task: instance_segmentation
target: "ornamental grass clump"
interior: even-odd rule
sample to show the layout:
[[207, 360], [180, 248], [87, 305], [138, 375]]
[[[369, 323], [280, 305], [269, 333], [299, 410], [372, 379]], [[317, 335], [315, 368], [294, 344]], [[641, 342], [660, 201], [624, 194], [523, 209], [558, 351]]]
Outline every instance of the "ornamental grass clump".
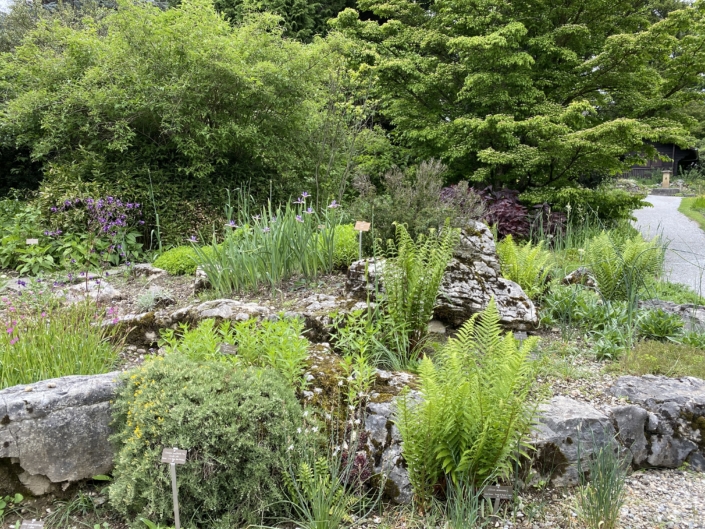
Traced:
[[261, 286], [275, 287], [285, 280], [297, 275], [312, 279], [323, 273], [332, 272], [335, 262], [336, 227], [340, 224], [339, 204], [333, 201], [321, 212], [308, 205], [309, 194], [305, 192], [292, 203], [274, 209], [271, 204], [262, 208], [257, 214], [251, 214], [250, 201], [239, 195], [237, 219], [233, 218], [231, 207], [226, 210], [228, 220], [223, 241], [219, 244], [215, 233], [210, 246], [194, 247], [197, 263], [207, 276], [212, 287], [218, 294], [223, 295], [255, 289]]
[[5, 298], [7, 316], [1, 328], [0, 339], [0, 389], [19, 384], [27, 384], [47, 379], [71, 375], [88, 375], [108, 372], [115, 366], [117, 359], [117, 348], [110, 340], [112, 333], [108, 328], [100, 325], [104, 315], [92, 303], [80, 303], [64, 308], [48, 308], [43, 312], [18, 313], [9, 298]]
[[242, 527], [277, 518], [284, 514], [284, 478], [287, 448], [299, 446], [297, 431], [302, 425], [302, 411], [292, 389], [274, 370], [240, 367], [221, 362], [195, 362], [178, 353], [147, 361], [143, 366], [124, 374], [122, 385], [112, 407], [114, 435], [112, 439], [116, 449], [113, 482], [109, 489], [110, 502], [117, 511], [131, 518], [142, 516], [158, 523], [172, 524], [173, 509], [169, 466], [160, 463], [163, 447], [177, 447], [188, 451], [187, 463], [178, 467], [180, 515], [184, 527], [223, 528]]
[[484, 312], [466, 322], [455, 337], [448, 340], [447, 344], [433, 361], [425, 356], [419, 368], [421, 397], [415, 400], [408, 393], [400, 400], [395, 420], [403, 441], [402, 448], [416, 500], [423, 510], [430, 505], [435, 492], [445, 478], [477, 488], [492, 479], [510, 475], [512, 462], [524, 455], [523, 440], [530, 427], [534, 408], [528, 399], [535, 377], [535, 367], [528, 356], [536, 342], [536, 338], [529, 338], [519, 347], [510, 332], [502, 335], [497, 307], [494, 298]]

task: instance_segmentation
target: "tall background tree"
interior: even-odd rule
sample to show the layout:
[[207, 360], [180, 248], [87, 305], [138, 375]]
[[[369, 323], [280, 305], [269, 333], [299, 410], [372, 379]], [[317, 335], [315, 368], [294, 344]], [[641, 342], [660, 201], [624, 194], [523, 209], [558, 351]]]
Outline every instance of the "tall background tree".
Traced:
[[376, 78], [375, 93], [394, 142], [412, 152], [417, 159], [438, 157], [449, 165], [451, 177], [506, 185], [520, 189], [573, 182], [590, 173], [615, 174], [640, 157], [656, 154], [647, 141], [671, 141], [685, 147], [695, 143], [703, 106], [702, 76], [705, 71], [705, 5], [699, 0], [692, 4], [671, 0], [457, 0], [418, 2], [407, 0], [358, 0], [359, 8], [374, 13], [376, 20], [364, 20], [352, 9], [343, 10], [333, 25], [360, 43], [351, 59], [354, 69], [371, 72]]

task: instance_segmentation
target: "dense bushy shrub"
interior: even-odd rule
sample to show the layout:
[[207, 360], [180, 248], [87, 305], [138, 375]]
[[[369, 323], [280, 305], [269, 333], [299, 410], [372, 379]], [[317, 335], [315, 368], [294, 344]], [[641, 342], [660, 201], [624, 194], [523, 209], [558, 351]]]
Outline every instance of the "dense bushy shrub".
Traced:
[[[225, 201], [223, 189], [249, 184], [261, 197], [288, 198], [306, 178], [314, 176], [309, 156], [315, 151], [334, 161], [330, 173], [348, 162], [330, 154], [336, 149], [319, 141], [323, 126], [338, 126], [337, 114], [329, 115], [327, 86], [329, 68], [336, 55], [325, 40], [306, 45], [282, 37], [279, 18], [268, 14], [253, 15], [241, 24], [232, 27], [207, 0], [186, 0], [177, 8], [164, 10], [149, 3], [127, 3], [88, 24], [53, 23], [39, 25], [28, 33], [21, 45], [1, 60], [6, 84], [3, 99], [2, 145], [28, 150], [46, 173], [42, 189], [50, 203], [78, 196], [77, 189], [90, 184], [99, 194], [110, 194], [151, 206], [153, 196], [165, 240], [173, 242], [208, 225]], [[147, 211], [146, 236], [156, 219], [151, 207]]]
[[519, 284], [528, 296], [533, 299], [543, 293], [546, 288], [546, 282], [551, 270], [549, 262], [551, 258], [551, 253], [543, 249], [543, 240], [535, 245], [529, 241], [522, 245], [517, 245], [511, 235], [507, 235], [504, 239], [497, 244], [497, 253], [500, 260], [502, 275], [506, 278]]
[[522, 193], [519, 198], [522, 203], [528, 206], [539, 206], [543, 204], [549, 204], [553, 209], [570, 214], [571, 219], [575, 222], [581, 222], [586, 215], [594, 214], [606, 224], [621, 220], [633, 218], [633, 210], [652, 206], [644, 200], [644, 195], [633, 194], [624, 190], [605, 187], [590, 189], [574, 187], [563, 187], [558, 189], [550, 188], [540, 188]]
[[530, 227], [529, 217], [527, 208], [520, 203], [518, 198], [519, 192], [509, 189], [502, 189], [496, 190], [489, 186], [478, 193], [483, 201], [485, 208], [484, 220], [491, 226], [495, 226], [500, 237], [511, 235], [516, 238], [524, 238], [528, 236]]
[[228, 366], [220, 362], [197, 363], [177, 354], [154, 359], [123, 376], [124, 383], [113, 404], [115, 456], [114, 480], [109, 489], [110, 502], [116, 510], [128, 516], [141, 515], [160, 522], [172, 520], [173, 507], [168, 465], [160, 464], [162, 448], [175, 447], [189, 450], [187, 464], [178, 466], [180, 516], [185, 526], [221, 528], [246, 526], [251, 523], [261, 523], [262, 517], [280, 509], [283, 463], [287, 448], [294, 441], [296, 428], [301, 425], [302, 411], [291, 388], [272, 370]]
[[509, 475], [513, 458], [520, 457], [517, 449], [531, 424], [531, 406], [527, 400], [535, 377], [529, 354], [537, 339], [529, 338], [519, 348], [511, 333], [502, 334], [494, 298], [483, 313], [465, 323], [456, 337], [450, 339], [434, 362], [426, 356], [419, 369], [422, 399], [416, 400], [408, 397], [401, 399], [395, 421], [403, 440], [402, 448], [415, 496], [422, 508], [428, 506], [444, 476], [482, 486], [486, 480]]
[[194, 274], [197, 267], [196, 257], [196, 253], [192, 246], [179, 246], [168, 250], [160, 255], [154, 262], [154, 266], [166, 270], [169, 274], [176, 275], [190, 275]]
[[[339, 269], [346, 269], [353, 262], [358, 259], [359, 253], [359, 247], [358, 232], [354, 230], [354, 224], [343, 224], [335, 226], [334, 233], [333, 266]], [[320, 242], [324, 245], [324, 240]]]
[[[466, 219], [479, 218], [483, 210], [481, 202], [475, 193], [464, 183], [452, 191], [443, 190], [443, 175], [446, 169], [439, 161], [431, 160], [422, 163], [411, 170], [411, 174], [406, 174], [400, 169], [396, 167], [385, 173], [380, 190], [365, 176], [359, 176], [353, 184], [360, 196], [351, 208], [351, 215], [358, 220], [372, 221], [375, 237], [384, 241], [393, 240], [396, 232], [394, 223], [404, 224], [412, 238], [427, 233], [429, 229], [440, 229], [449, 218], [452, 227], [461, 227]], [[367, 250], [371, 245], [371, 240], [365, 240]]]

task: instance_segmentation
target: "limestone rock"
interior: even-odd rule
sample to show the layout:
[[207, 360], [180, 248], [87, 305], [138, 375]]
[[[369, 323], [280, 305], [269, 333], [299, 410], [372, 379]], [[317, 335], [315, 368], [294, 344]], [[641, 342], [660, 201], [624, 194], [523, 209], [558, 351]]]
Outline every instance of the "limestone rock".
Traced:
[[582, 285], [591, 288], [596, 288], [596, 282], [594, 278], [590, 273], [588, 269], [584, 267], [580, 267], [567, 275], [561, 280], [562, 284], [569, 285]]
[[105, 302], [107, 303], [123, 299], [122, 293], [115, 288], [106, 281], [98, 278], [80, 282], [68, 288], [66, 292], [66, 300], [71, 303], [78, 302], [88, 298], [98, 302]]
[[539, 421], [532, 433], [532, 443], [536, 449], [533, 465], [540, 475], [545, 476], [556, 486], [576, 485], [579, 481], [578, 468], [579, 455], [581, 463], [585, 463], [596, 448], [611, 444], [615, 436], [615, 431], [609, 418], [598, 410], [587, 404], [560, 395], [541, 407]]
[[617, 437], [620, 443], [631, 452], [632, 458], [632, 464], [638, 467], [648, 458], [648, 442], [645, 434], [648, 418], [648, 412], [639, 406], [629, 405], [611, 408], [610, 413], [617, 432]]
[[611, 393], [618, 397], [625, 398], [633, 405], [639, 406], [645, 410], [644, 427], [647, 454], [646, 458], [636, 462], [640, 466], [677, 468], [686, 460], [692, 460], [698, 465], [705, 452], [705, 380], [689, 377], [685, 377], [678, 379], [649, 375], [639, 377], [633, 376], [621, 376], [610, 389]]
[[160, 268], [155, 267], [150, 263], [141, 263], [133, 265], [131, 269], [133, 275], [138, 276], [147, 276], [145, 277], [159, 276], [166, 273], [166, 271]]
[[35, 493], [43, 493], [52, 489], [51, 484], [76, 481], [109, 472], [112, 467], [113, 449], [108, 441], [110, 420], [109, 403], [114, 398], [119, 373], [91, 376], [70, 376], [39, 382], [35, 384], [10, 387], [0, 391], [0, 458], [10, 458], [22, 471], [18, 477], [25, 486]]
[[193, 286], [194, 295], [206, 289], [210, 288], [210, 283], [207, 275], [201, 267], [197, 267], [195, 273], [194, 288]]
[[[434, 312], [436, 318], [442, 322], [458, 327], [474, 314], [485, 309], [493, 296], [496, 300], [502, 323], [506, 327], [521, 330], [526, 330], [535, 326], [539, 322], [535, 306], [518, 284], [501, 277], [500, 267], [492, 234], [486, 225], [477, 221], [471, 221], [468, 226], [462, 229], [460, 242], [445, 272]], [[383, 290], [384, 261], [368, 259], [353, 263], [349, 269], [346, 287], [347, 292], [359, 299], [374, 298], [375, 293]]]

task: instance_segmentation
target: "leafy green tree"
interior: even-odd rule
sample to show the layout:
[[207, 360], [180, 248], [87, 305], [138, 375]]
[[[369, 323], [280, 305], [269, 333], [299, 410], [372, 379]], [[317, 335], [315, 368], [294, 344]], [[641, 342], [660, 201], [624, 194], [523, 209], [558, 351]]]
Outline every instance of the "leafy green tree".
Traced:
[[705, 71], [705, 4], [699, 0], [691, 4], [674, 0], [571, 0], [563, 3], [550, 0], [438, 0], [418, 3], [410, 0], [358, 0], [359, 8], [373, 13], [376, 20], [364, 20], [351, 8], [342, 12], [333, 24], [359, 42], [362, 52], [350, 57], [358, 71], [372, 71], [378, 80], [375, 95], [397, 143], [412, 150], [417, 159], [440, 158], [450, 167], [451, 176], [504, 184], [521, 189], [548, 184], [560, 185], [576, 180], [588, 172], [616, 173], [643, 156], [655, 156], [655, 150], [644, 141], [654, 140], [691, 145], [703, 101], [702, 76]]
[[[309, 45], [281, 37], [280, 18], [270, 14], [251, 15], [243, 24], [232, 27], [207, 0], [187, 0], [177, 9], [162, 10], [145, 4], [120, 3], [117, 9], [101, 19], [85, 20], [80, 28], [57, 20], [39, 23], [13, 52], [0, 56], [0, 92], [2, 96], [0, 135], [4, 146], [29, 150], [32, 159], [42, 164], [46, 174], [43, 196], [50, 200], [102, 189], [147, 203], [154, 191], [162, 224], [169, 223], [171, 236], [193, 233], [194, 225], [218, 211], [225, 197], [223, 189], [247, 185], [262, 198], [273, 194], [275, 199], [299, 193], [315, 179], [309, 157], [318, 150], [318, 133], [326, 120], [327, 82], [337, 54], [325, 40]], [[338, 143], [326, 146], [325, 154], [336, 150]]]

